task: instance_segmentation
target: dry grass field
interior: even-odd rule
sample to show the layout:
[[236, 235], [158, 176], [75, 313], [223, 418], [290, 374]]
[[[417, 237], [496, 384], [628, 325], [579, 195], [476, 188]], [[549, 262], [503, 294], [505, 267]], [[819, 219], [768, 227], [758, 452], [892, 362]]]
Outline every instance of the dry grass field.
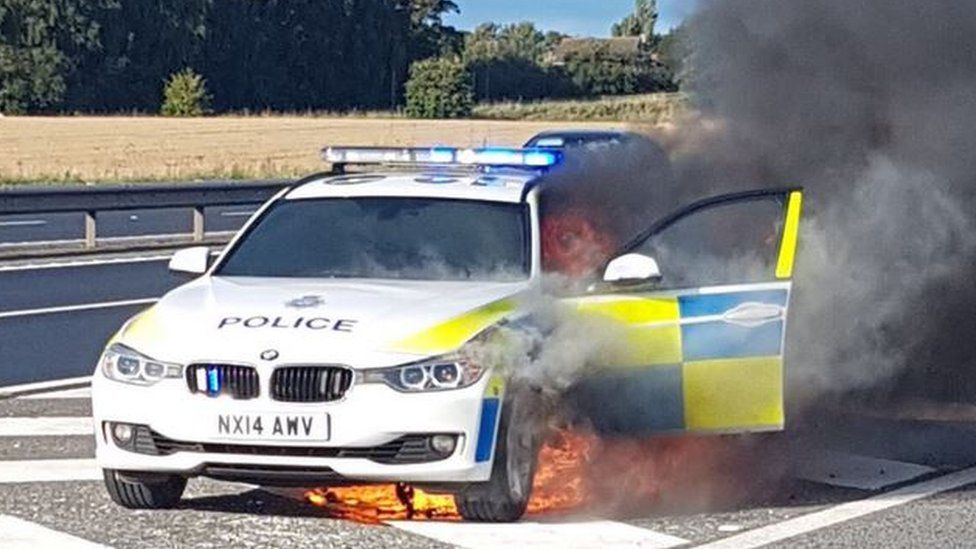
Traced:
[[328, 144], [413, 146], [417, 145], [446, 144], [463, 146], [492, 145], [517, 145], [538, 131], [568, 127], [623, 128], [628, 125], [620, 122], [534, 122], [471, 120], [457, 121], [425, 121], [402, 119], [294, 116], [257, 116], [178, 119], [151, 117], [0, 117], [0, 183], [33, 182], [68, 182], [190, 180], [196, 179], [290, 177], [323, 169], [318, 150]]

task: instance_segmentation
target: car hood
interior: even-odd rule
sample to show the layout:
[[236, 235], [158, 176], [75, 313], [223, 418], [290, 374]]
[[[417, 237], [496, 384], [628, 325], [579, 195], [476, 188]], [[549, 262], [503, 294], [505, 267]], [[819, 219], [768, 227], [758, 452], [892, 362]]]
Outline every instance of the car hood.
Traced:
[[389, 366], [453, 351], [486, 328], [515, 312], [517, 299], [529, 288], [527, 282], [509, 283], [279, 279], [232, 277], [204, 277], [168, 293], [154, 306], [130, 320], [115, 339], [157, 360], [185, 363], [202, 362], [260, 363], [262, 353], [277, 354], [276, 363], [333, 363], [365, 368]]

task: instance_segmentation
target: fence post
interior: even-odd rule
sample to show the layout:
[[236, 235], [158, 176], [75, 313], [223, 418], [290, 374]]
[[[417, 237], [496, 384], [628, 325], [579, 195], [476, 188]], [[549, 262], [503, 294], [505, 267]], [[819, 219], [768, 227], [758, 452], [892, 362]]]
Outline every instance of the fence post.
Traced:
[[204, 208], [201, 206], [197, 206], [193, 208], [193, 242], [201, 242], [204, 240], [205, 232], [205, 223]]
[[97, 217], [95, 211], [85, 211], [85, 236], [84, 245], [85, 249], [93, 249], [96, 247], [97, 229]]

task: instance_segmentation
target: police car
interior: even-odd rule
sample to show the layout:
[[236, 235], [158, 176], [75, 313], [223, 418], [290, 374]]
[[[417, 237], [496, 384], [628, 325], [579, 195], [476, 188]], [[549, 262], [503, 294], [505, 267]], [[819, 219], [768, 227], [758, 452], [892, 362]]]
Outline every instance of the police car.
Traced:
[[[193, 278], [126, 322], [109, 342], [97, 366], [92, 386], [98, 460], [111, 499], [128, 508], [167, 508], [177, 505], [189, 478], [199, 476], [273, 486], [321, 486], [404, 481], [455, 495], [461, 515], [471, 521], [514, 521], [526, 511], [541, 433], [531, 409], [536, 392], [515, 382], [512, 370], [473, 350], [495, 341], [500, 329], [530, 325], [534, 307], [545, 294], [572, 313], [614, 324], [627, 351], [598, 356], [606, 365], [575, 385], [580, 411], [601, 432], [676, 433], [732, 433], [780, 430], [783, 426], [783, 345], [802, 197], [799, 189], [763, 190], [703, 199], [658, 219], [639, 218], [639, 228], [624, 236], [610, 229], [602, 203], [584, 208], [559, 194], [579, 179], [555, 149], [418, 149], [326, 148], [324, 155], [337, 171], [310, 177], [279, 193], [259, 210], [215, 260], [205, 247], [175, 253], [169, 269]], [[545, 278], [555, 271], [577, 282], [553, 290]], [[694, 267], [705, 256], [722, 268]], [[717, 234], [712, 250], [701, 243]], [[601, 184], [586, 177], [583, 187]]]

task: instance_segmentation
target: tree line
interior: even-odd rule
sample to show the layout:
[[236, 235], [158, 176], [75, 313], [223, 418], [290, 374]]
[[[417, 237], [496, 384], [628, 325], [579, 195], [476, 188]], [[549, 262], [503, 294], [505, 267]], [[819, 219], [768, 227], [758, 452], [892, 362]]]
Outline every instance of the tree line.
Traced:
[[[158, 112], [165, 82], [176, 75], [207, 90], [193, 90], [215, 111], [283, 111], [399, 108], [425, 80], [444, 85], [437, 75], [421, 75], [431, 67], [460, 65], [460, 88], [472, 101], [585, 96], [604, 93], [630, 93], [674, 88], [674, 80], [667, 67], [652, 61], [657, 39], [652, 26], [657, 13], [652, 0], [637, 0], [635, 12], [613, 29], [616, 34], [650, 35], [646, 55], [624, 60], [600, 49], [599, 45], [574, 53], [557, 66], [550, 56], [564, 37], [555, 33], [542, 33], [529, 23], [505, 26], [486, 24], [467, 34], [443, 24], [443, 15], [458, 9], [452, 0], [0, 0], [0, 113], [69, 112]], [[412, 73], [418, 80], [408, 87]]]

